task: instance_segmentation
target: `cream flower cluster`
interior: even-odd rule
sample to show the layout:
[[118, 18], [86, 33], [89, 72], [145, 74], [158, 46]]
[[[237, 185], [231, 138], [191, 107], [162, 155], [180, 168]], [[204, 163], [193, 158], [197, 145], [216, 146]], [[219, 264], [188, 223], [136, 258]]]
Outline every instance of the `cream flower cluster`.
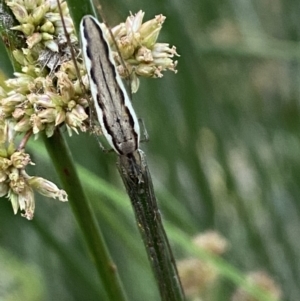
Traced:
[[[25, 171], [26, 166], [32, 163], [29, 155], [25, 151], [26, 142], [32, 134], [37, 138], [42, 131], [50, 138], [58, 126], [65, 125], [70, 136], [74, 132], [84, 131], [88, 128], [89, 120], [86, 110], [89, 105], [90, 92], [88, 79], [78, 45], [78, 41], [66, 2], [60, 0], [60, 8], [56, 0], [5, 0], [19, 24], [8, 29], [19, 33], [22, 37], [23, 45], [12, 50], [12, 56], [19, 72], [14, 73], [14, 78], [8, 79], [0, 89], [0, 196], [7, 195], [11, 201], [15, 214], [20, 208], [26, 218], [32, 219], [34, 210], [34, 190], [40, 193], [63, 201], [67, 200], [67, 195], [63, 190], [59, 190], [56, 185], [45, 179], [29, 176]], [[135, 15], [130, 15], [125, 22], [115, 27], [110, 32], [103, 23], [103, 28], [110, 43], [120, 75], [131, 79], [133, 90], [137, 91], [139, 84], [138, 76], [154, 78], [162, 77], [162, 72], [166, 70], [176, 71], [177, 62], [173, 61], [173, 57], [178, 55], [175, 47], [171, 47], [166, 43], [156, 43], [159, 34], [165, 19], [161, 14], [143, 24], [144, 12], [140, 11]], [[15, 147], [14, 138], [18, 134], [24, 134], [20, 147]], [[69, 39], [65, 35], [66, 29]]]
[[62, 201], [68, 201], [66, 191], [60, 189], [53, 183], [43, 178], [29, 176], [25, 170], [28, 165], [34, 165], [30, 158], [29, 154], [25, 153], [24, 149], [19, 150], [15, 148], [13, 140], [14, 140], [14, 135], [13, 124], [6, 120], [0, 119], [0, 197], [7, 195], [6, 196], [10, 199], [15, 215], [19, 210], [23, 211], [22, 216], [30, 220], [33, 218], [35, 206], [34, 191], [51, 198], [56, 198]]
[[[115, 59], [119, 73], [123, 78], [128, 77], [128, 73], [132, 81], [132, 88], [133, 92], [136, 92], [139, 86], [138, 76], [150, 78], [160, 78], [163, 76], [162, 71], [170, 70], [176, 73], [177, 61], [172, 60], [175, 56], [179, 56], [176, 51], [176, 47], [174, 46], [170, 47], [168, 43], [156, 43], [166, 17], [161, 14], [150, 20], [143, 23], [144, 12], [140, 10], [137, 14], [131, 15], [127, 18], [125, 23], [120, 24], [111, 29], [113, 35], [113, 39], [108, 29], [103, 25], [111, 47], [114, 51]], [[119, 53], [121, 53], [122, 59], [120, 58]]]
[[[64, 32], [56, 0], [42, 0], [38, 1], [26, 0], [7, 1], [7, 5], [11, 8], [20, 25], [12, 27], [11, 29], [21, 31], [25, 36], [28, 47], [14, 50], [13, 55], [16, 61], [20, 64], [22, 72], [15, 72], [15, 78], [6, 81], [7, 90], [1, 89], [0, 110], [2, 118], [11, 119], [15, 122], [15, 132], [26, 132], [30, 130], [36, 135], [43, 130], [47, 136], [52, 136], [56, 127], [64, 123], [71, 135], [71, 130], [77, 131], [85, 129], [84, 121], [88, 119], [85, 109], [89, 103], [83, 95], [70, 54], [69, 46], [64, 36]], [[67, 30], [74, 44], [78, 41], [74, 34], [74, 28], [65, 1], [61, 5]], [[84, 74], [83, 67], [78, 66], [83, 76], [82, 80], [88, 86], [87, 78]]]
[[[27, 174], [26, 167], [33, 164], [24, 148], [31, 134], [37, 135], [43, 131], [49, 137], [53, 134], [56, 127], [65, 124], [70, 134], [72, 130], [76, 132], [86, 129], [84, 122], [88, 117], [84, 109], [88, 106], [88, 101], [83, 97], [79, 82], [66, 40], [56, 0], [16, 0], [5, 2], [11, 9], [15, 17], [20, 24], [11, 28], [11, 29], [22, 33], [26, 41], [22, 48], [13, 50], [12, 54], [15, 61], [19, 66], [20, 72], [14, 72], [15, 77], [6, 81], [4, 86], [0, 88], [0, 196], [6, 196], [10, 199], [15, 215], [20, 209], [28, 220], [33, 218], [35, 206], [34, 191], [51, 198], [55, 198], [61, 201], [67, 201], [67, 195], [65, 191], [60, 189], [53, 183], [41, 177], [33, 177]], [[77, 42], [72, 21], [68, 13], [66, 3], [62, 2], [61, 6], [63, 11], [65, 23], [72, 42], [75, 47]], [[24, 135], [19, 147], [15, 147], [15, 136], [19, 133]], [[84, 70], [79, 67], [82, 72], [82, 81], [88, 86]]]

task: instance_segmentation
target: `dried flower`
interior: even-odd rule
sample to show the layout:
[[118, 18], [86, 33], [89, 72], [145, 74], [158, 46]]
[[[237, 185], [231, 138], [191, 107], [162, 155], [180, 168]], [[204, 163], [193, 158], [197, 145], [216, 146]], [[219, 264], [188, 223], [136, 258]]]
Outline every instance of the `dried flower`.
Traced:
[[208, 289], [216, 280], [218, 276], [217, 270], [212, 266], [198, 259], [194, 258], [188, 258], [190, 259], [185, 259], [178, 262], [178, 269], [184, 291], [187, 297], [193, 298], [200, 295], [204, 291]]
[[[163, 24], [166, 18], [162, 15], [154, 16], [156, 17], [142, 24], [144, 12], [140, 11], [137, 14], [129, 16], [126, 21], [111, 29], [115, 39], [112, 39], [108, 30], [103, 23], [102, 26], [110, 43], [111, 48], [115, 51], [114, 55], [118, 70], [122, 77], [128, 77], [128, 74], [147, 77], [158, 78], [163, 76], [162, 71], [170, 70], [176, 73], [177, 61], [173, 60], [174, 56], [179, 56], [176, 51], [176, 47], [174, 46], [170, 48], [168, 43], [156, 43], [158, 37]], [[114, 40], [117, 42], [117, 46], [125, 62], [126, 67], [129, 72], [124, 72], [121, 60], [114, 44]], [[134, 77], [134, 82], [132, 86], [133, 93], [134, 91], [135, 93], [139, 86], [137, 82], [138, 78]]]
[[41, 194], [47, 197], [54, 198], [56, 198], [63, 202], [68, 201], [67, 195], [65, 191], [64, 190], [60, 190], [55, 184], [43, 178], [39, 177], [30, 177], [27, 181], [28, 185], [35, 190]]
[[[183, 287], [185, 292], [188, 297], [194, 298], [199, 296], [209, 289], [211, 289], [216, 282], [219, 276], [218, 270], [211, 264], [197, 258], [189, 258], [178, 261], [178, 268]], [[214, 231], [207, 231], [196, 236], [193, 240], [194, 244], [200, 248], [216, 255], [223, 254], [227, 248], [228, 244], [226, 240], [218, 233]]]
[[29, 164], [35, 165], [31, 162], [29, 154], [24, 153], [24, 151], [15, 151], [10, 157], [11, 162], [14, 167], [18, 169], [23, 169]]
[[[10, 90], [4, 95], [0, 97], [0, 106], [3, 117], [14, 120], [16, 132], [26, 132], [31, 129], [36, 136], [43, 130], [48, 136], [52, 135], [56, 126], [66, 122], [68, 127], [77, 133], [79, 129], [86, 128], [85, 123], [88, 117], [85, 112], [79, 116], [78, 112], [83, 112], [88, 105], [88, 101], [82, 102], [83, 96], [82, 88], [78, 88], [78, 79], [66, 40], [58, 7], [56, 1], [40, 0], [42, 1], [7, 1], [20, 24], [11, 29], [20, 31], [24, 34], [28, 48], [14, 50], [13, 54], [15, 58], [22, 66], [22, 72], [15, 73], [15, 78], [6, 81], [6, 85]], [[61, 5], [67, 30], [75, 46], [77, 42], [73, 25], [66, 3], [62, 1]], [[72, 114], [72, 107], [81, 106], [76, 111], [76, 122], [73, 118], [66, 118], [67, 114]], [[86, 75], [83, 66], [79, 63], [81, 75]], [[48, 76], [46, 66], [53, 69], [48, 70]], [[55, 67], [55, 77], [53, 75]], [[52, 63], [54, 59], [56, 63]]]
[[[247, 280], [250, 284], [259, 288], [263, 290], [268, 293], [272, 299], [273, 300], [280, 300], [282, 293], [280, 288], [278, 284], [275, 283], [275, 282], [266, 272], [262, 271], [258, 271], [254, 272], [248, 273]], [[239, 288], [233, 295], [231, 300], [234, 301], [258, 301], [258, 299], [252, 296], [241, 288]]]
[[57, 198], [62, 201], [67, 201], [67, 196], [65, 191], [58, 189], [56, 185], [49, 181], [38, 177], [30, 177], [25, 170], [28, 165], [34, 165], [30, 158], [29, 154], [26, 153], [24, 149], [18, 151], [15, 147], [13, 141], [12, 129], [16, 126], [13, 123], [0, 118], [0, 134], [2, 143], [0, 145], [0, 196], [6, 196], [10, 199], [15, 215], [19, 209], [23, 212], [22, 215], [28, 219], [33, 219], [35, 204], [34, 195], [34, 191], [36, 191], [43, 195], [53, 198]]
[[222, 236], [217, 232], [212, 230], [209, 230], [194, 237], [193, 239], [193, 243], [200, 248], [201, 248], [213, 254], [218, 255], [222, 255], [228, 248], [228, 241]]

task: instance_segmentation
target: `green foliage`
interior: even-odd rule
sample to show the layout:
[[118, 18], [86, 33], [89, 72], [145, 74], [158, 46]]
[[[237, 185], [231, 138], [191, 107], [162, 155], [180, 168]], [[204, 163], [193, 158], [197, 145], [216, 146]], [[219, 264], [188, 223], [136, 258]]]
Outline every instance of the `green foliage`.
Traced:
[[[191, 248], [183, 237], [192, 236], [209, 229], [215, 229], [229, 241], [230, 247], [225, 256], [228, 266], [204, 256], [204, 260], [210, 260], [221, 272], [217, 290], [205, 296], [205, 301], [230, 300], [240, 274], [265, 269], [282, 288], [283, 300], [297, 300], [300, 293], [299, 245], [300, 214], [298, 177], [300, 173], [299, 110], [299, 69], [300, 50], [299, 5], [297, 1], [238, 0], [166, 1], [118, 1], [102, 3], [109, 24], [114, 25], [125, 19], [129, 11], [145, 10], [147, 20], [160, 13], [167, 17], [160, 40], [176, 45], [179, 55], [178, 74], [166, 74], [162, 79], [142, 81], [140, 90], [133, 98], [133, 104], [139, 116], [143, 118], [150, 136], [150, 142], [141, 145], [147, 156], [163, 217], [168, 223], [167, 231], [175, 248], [177, 260], [185, 258]], [[95, 269], [68, 204], [37, 197], [35, 219], [31, 222], [13, 214], [9, 202], [2, 198], [0, 213], [1, 225], [0, 246], [16, 260], [7, 272], [12, 277], [19, 265], [35, 266], [29, 271], [23, 268], [19, 272], [26, 275], [36, 274], [31, 279], [33, 286], [40, 279], [38, 290], [43, 290], [42, 300], [105, 300]], [[129, 203], [116, 170], [114, 154], [102, 154], [94, 137], [84, 134], [67, 139], [79, 167], [79, 173], [109, 247], [130, 300], [158, 300], [158, 294]], [[32, 142], [31, 148], [36, 174], [58, 182], [52, 164], [39, 144]], [[5, 259], [0, 251], [0, 270]], [[240, 272], [231, 270], [232, 265]], [[1, 69], [6, 68], [1, 61]]]

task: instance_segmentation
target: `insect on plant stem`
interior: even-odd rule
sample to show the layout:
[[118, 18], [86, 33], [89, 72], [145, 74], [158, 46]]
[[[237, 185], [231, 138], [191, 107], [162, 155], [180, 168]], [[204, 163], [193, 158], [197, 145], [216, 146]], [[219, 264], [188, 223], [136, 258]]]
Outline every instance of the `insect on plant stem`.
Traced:
[[112, 148], [120, 155], [129, 155], [139, 148], [140, 132], [139, 123], [124, 85], [116, 67], [111, 49], [101, 27], [99, 21], [92, 16], [88, 15], [83, 17], [80, 26], [80, 34], [82, 42], [83, 55], [90, 83], [90, 87], [93, 100], [93, 104], [96, 112], [97, 120], [105, 137]]
[[118, 155], [118, 168], [131, 201], [148, 256], [159, 288], [161, 297], [163, 301], [171, 300], [178, 301], [184, 300], [184, 296], [174, 257], [166, 235], [158, 208], [151, 177], [144, 153], [139, 149], [140, 135], [139, 123], [129, 97], [116, 67], [111, 49], [100, 24], [93, 16], [88, 15], [83, 17], [80, 26], [80, 33], [83, 57], [89, 79], [92, 98], [97, 120], [105, 137], [110, 145]]

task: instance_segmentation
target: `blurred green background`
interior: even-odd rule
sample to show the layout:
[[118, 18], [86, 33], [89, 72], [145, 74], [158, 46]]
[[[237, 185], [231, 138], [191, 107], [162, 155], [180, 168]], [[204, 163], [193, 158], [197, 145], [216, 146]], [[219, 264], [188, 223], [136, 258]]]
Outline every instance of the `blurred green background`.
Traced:
[[[263, 0], [119, 1], [102, 2], [109, 23], [113, 26], [126, 18], [129, 12], [145, 11], [145, 21], [161, 13], [167, 17], [159, 41], [176, 45], [179, 55], [178, 74], [167, 72], [161, 80], [142, 80], [140, 89], [133, 99], [135, 110], [144, 121], [151, 140], [141, 146], [147, 155], [163, 218], [172, 225], [191, 236], [210, 229], [217, 230], [231, 245], [224, 258], [243, 273], [259, 270], [266, 270], [282, 289], [282, 300], [298, 301], [300, 294], [300, 142], [299, 138], [300, 56], [300, 2], [293, 0]], [[0, 204], [0, 300], [105, 300], [96, 273], [69, 205], [37, 196], [35, 219], [30, 222], [13, 213], [10, 203], [4, 198]], [[102, 153], [95, 138], [88, 134], [74, 135], [68, 141], [75, 159], [84, 169], [79, 170], [82, 177], [87, 183], [85, 187], [123, 281], [130, 300], [159, 300], [158, 294], [128, 200], [115, 166], [116, 156]], [[31, 142], [29, 150], [36, 165], [30, 172], [59, 183], [41, 142]], [[224, 277], [219, 280], [218, 289], [202, 300], [230, 300], [235, 288], [234, 284]], [[172, 242], [178, 260], [186, 256], [182, 249]], [[5, 60], [1, 59], [1, 68], [6, 71]]]

